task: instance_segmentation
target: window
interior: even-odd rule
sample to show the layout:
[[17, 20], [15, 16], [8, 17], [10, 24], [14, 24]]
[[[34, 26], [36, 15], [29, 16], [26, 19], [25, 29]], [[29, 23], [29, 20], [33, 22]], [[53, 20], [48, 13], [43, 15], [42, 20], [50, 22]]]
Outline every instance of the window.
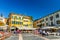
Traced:
[[17, 22], [16, 23], [17, 25]]
[[51, 22], [51, 26], [54, 26], [53, 22]]
[[12, 21], [12, 24], [14, 24], [14, 21]]
[[16, 19], [17, 19], [17, 16], [13, 17]]
[[18, 25], [20, 22], [17, 22]]
[[44, 26], [44, 24], [41, 25]]
[[40, 21], [40, 22], [44, 22], [44, 19]]
[[17, 22], [13, 21], [15, 25], [15, 23]]
[[58, 24], [60, 24], [60, 20], [59, 20], [55, 22]]
[[48, 21], [48, 18], [46, 18], [46, 21]]
[[28, 24], [24, 24], [24, 26], [28, 26]]
[[20, 22], [21, 26], [23, 23], [24, 22]]
[[16, 24], [18, 24], [20, 23], [16, 21]]
[[51, 16], [50, 18], [51, 22], [53, 20], [53, 16]]
[[58, 15], [57, 13], [56, 18], [59, 18], [59, 14]]
[[46, 26], [48, 26], [48, 23], [46, 23]]

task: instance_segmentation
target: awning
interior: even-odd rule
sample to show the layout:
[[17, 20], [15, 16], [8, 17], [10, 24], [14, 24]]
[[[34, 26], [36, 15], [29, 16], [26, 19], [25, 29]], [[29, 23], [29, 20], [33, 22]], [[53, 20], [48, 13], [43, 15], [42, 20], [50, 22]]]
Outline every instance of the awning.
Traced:
[[0, 26], [0, 29], [7, 29], [7, 27], [5, 26]]
[[15, 27], [10, 27], [10, 29], [15, 29]]
[[19, 28], [18, 26], [18, 29], [23, 30], [35, 30], [37, 28], [33, 28], [21, 27]]
[[55, 28], [56, 30], [56, 27], [48, 26], [50, 27], [43, 27], [40, 29], [54, 29]]

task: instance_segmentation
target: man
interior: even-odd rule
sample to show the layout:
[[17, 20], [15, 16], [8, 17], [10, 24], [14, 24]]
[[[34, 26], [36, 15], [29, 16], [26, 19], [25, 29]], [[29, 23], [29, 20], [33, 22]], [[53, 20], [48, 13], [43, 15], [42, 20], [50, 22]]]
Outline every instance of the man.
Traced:
[[40, 29], [39, 32], [41, 35], [43, 31]]
[[45, 33], [45, 31], [43, 30], [44, 35]]

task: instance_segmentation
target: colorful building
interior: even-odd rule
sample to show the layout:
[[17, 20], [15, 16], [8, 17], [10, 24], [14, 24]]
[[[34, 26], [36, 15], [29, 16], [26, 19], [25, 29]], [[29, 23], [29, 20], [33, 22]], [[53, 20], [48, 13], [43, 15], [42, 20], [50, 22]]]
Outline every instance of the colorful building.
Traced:
[[19, 29], [32, 28], [33, 28], [33, 21], [31, 17], [29, 16], [22, 15], [13, 13], [11, 13], [10, 12], [9, 17], [7, 22], [10, 28], [15, 27]]

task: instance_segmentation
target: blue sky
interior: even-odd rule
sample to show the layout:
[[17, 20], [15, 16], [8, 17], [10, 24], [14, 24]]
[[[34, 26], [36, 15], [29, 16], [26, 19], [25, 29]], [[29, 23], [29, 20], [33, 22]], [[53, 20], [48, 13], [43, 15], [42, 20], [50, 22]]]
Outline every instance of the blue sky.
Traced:
[[18, 14], [22, 14], [26, 15], [31, 16], [35, 19], [37, 19], [47, 15], [51, 13], [60, 9], [60, 0], [0, 0], [0, 15], [1, 13], [7, 18], [10, 12], [14, 12]]

